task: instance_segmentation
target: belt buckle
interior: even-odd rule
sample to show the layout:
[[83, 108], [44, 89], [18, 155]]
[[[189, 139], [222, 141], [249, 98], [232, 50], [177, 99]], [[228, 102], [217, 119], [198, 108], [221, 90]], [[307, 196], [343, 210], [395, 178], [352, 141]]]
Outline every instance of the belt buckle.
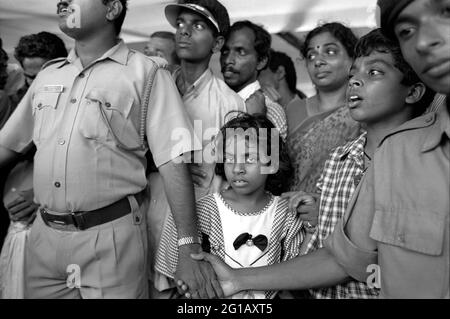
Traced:
[[78, 222], [76, 218], [76, 216], [74, 212], [71, 212], [70, 214], [73, 225], [77, 228], [78, 228]]
[[[40, 211], [41, 212], [41, 216], [43, 220], [47, 226], [51, 227], [50, 223], [56, 224], [62, 226], [66, 226], [69, 225], [65, 222], [64, 221], [55, 219], [51, 217], [52, 215], [48, 213], [47, 209], [43, 208], [41, 208]], [[73, 218], [72, 219], [73, 221]]]
[[86, 229], [85, 225], [85, 221], [83, 215], [83, 213], [80, 213], [76, 214], [75, 212], [71, 212], [71, 214], [70, 214], [73, 224], [76, 228], [80, 230], [84, 230]]
[[45, 208], [41, 208], [39, 209], [41, 217], [44, 222], [47, 226], [51, 226], [49, 224], [49, 220], [47, 218], [47, 212]]

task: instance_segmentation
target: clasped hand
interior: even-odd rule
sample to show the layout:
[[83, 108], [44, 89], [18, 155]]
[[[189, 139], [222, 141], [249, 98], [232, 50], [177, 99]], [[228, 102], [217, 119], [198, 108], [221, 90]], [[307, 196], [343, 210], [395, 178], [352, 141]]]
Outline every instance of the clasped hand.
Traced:
[[[215, 288], [217, 283], [220, 285], [221, 295], [215, 294], [219, 297], [226, 296], [224, 297], [230, 296], [240, 291], [238, 277], [235, 270], [234, 270], [218, 257], [204, 252], [199, 253], [194, 253], [189, 255], [193, 260], [206, 262], [210, 264], [214, 270], [215, 274], [213, 284]], [[281, 197], [287, 199], [289, 202], [289, 210], [297, 212], [302, 220], [314, 226], [318, 224], [318, 194], [310, 194], [300, 191], [298, 192], [288, 192], [281, 195]], [[176, 281], [179, 292], [187, 298], [206, 298], [205, 294], [199, 294], [197, 286], [192, 286], [192, 285], [178, 277]], [[213, 289], [217, 291], [218, 287]]]
[[182, 245], [179, 250], [179, 260], [175, 277], [175, 282], [179, 283], [178, 292], [183, 295], [185, 295], [187, 291], [183, 290], [181, 286], [189, 287], [189, 294], [185, 297], [200, 299], [204, 299], [223, 298], [223, 292], [211, 264], [205, 261], [201, 260], [201, 258], [195, 259], [191, 258], [191, 254], [199, 254], [201, 251], [199, 245]]
[[25, 190], [17, 193], [17, 197], [11, 202], [6, 205], [7, 210], [11, 221], [15, 222], [19, 221], [24, 223], [29, 224], [33, 222], [36, 215], [36, 212], [39, 206], [38, 204], [34, 203], [33, 199], [34, 197], [34, 193], [33, 189]]

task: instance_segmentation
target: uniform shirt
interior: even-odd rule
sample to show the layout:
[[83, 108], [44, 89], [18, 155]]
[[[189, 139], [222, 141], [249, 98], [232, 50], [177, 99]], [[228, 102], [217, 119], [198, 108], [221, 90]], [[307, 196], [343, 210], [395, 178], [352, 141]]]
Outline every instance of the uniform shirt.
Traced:
[[[449, 298], [450, 246], [449, 232], [450, 224], [450, 179], [450, 120], [447, 108], [441, 107], [438, 113], [431, 112], [404, 124], [384, 138], [374, 156], [373, 169], [369, 168], [348, 207], [346, 215], [326, 241], [325, 246], [349, 275], [363, 282], [367, 280], [370, 273], [367, 268], [371, 265], [378, 265], [381, 287], [380, 296], [387, 298]], [[376, 245], [376, 252], [359, 247], [348, 235], [347, 222], [353, 215], [366, 213], [371, 238]]]
[[[141, 105], [145, 84], [151, 70], [164, 61], [150, 58], [128, 49], [122, 40], [90, 65], [83, 67], [74, 49], [66, 59], [50, 65], [40, 72], [18, 107], [0, 133], [0, 145], [19, 153], [24, 151], [33, 141], [37, 148], [35, 158], [34, 182], [35, 200], [41, 205], [55, 212], [88, 211], [106, 206], [123, 198], [128, 195], [137, 193], [146, 187], [145, 169], [146, 165], [145, 150], [126, 151], [118, 147], [116, 141], [106, 123], [107, 119], [114, 134], [121, 143], [129, 147], [139, 147], [139, 129], [141, 118]], [[194, 150], [192, 127], [170, 73], [162, 69], [157, 70], [146, 118], [146, 134], [155, 162], [158, 167], [174, 159], [182, 153]], [[178, 139], [171, 135], [180, 130], [191, 134], [190, 138]]]
[[[322, 247], [325, 240], [333, 231], [336, 224], [343, 217], [348, 204], [361, 178], [365, 171], [364, 166], [364, 151], [367, 133], [365, 131], [361, 136], [343, 146], [338, 147], [331, 155], [330, 159], [325, 162], [324, 170], [318, 183], [318, 190], [321, 195], [320, 200], [318, 227], [308, 243], [306, 253]], [[310, 291], [315, 298], [342, 299], [364, 299], [377, 297], [378, 293], [375, 289], [371, 289], [364, 283], [352, 281], [345, 284], [335, 286], [330, 288], [316, 289]]]
[[[278, 130], [283, 140], [286, 141], [288, 129], [287, 122], [286, 114], [282, 106], [275, 102], [271, 100], [268, 96], [264, 94], [267, 112], [267, 117], [274, 125]], [[259, 81], [256, 81], [250, 84], [249, 84], [238, 92], [239, 96], [245, 101], [254, 93], [261, 88]]]

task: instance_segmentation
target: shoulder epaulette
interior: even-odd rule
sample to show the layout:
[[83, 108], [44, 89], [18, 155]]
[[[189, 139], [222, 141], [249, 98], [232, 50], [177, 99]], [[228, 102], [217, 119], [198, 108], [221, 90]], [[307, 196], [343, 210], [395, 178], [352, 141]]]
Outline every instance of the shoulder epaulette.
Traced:
[[57, 58], [50, 60], [43, 64], [43, 66], [41, 67], [41, 71], [42, 70], [48, 67], [49, 66], [59, 62], [65, 61], [66, 59], [66, 57], [59, 57], [61, 58]]
[[146, 57], [148, 58], [154, 62], [157, 66], [159, 68], [168, 69], [168, 62], [164, 59], [159, 57], [153, 56], [151, 57]]
[[146, 59], [150, 60], [159, 68], [164, 69], [168, 69], [168, 62], [164, 59], [159, 57], [153, 56], [148, 56], [144, 54], [141, 52], [134, 50], [129, 50], [131, 51], [135, 54], [138, 54]]

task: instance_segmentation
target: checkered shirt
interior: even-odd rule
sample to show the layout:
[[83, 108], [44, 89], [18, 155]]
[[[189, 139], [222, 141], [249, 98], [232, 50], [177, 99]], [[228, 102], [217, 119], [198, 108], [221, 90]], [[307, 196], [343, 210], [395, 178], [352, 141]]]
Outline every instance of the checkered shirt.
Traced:
[[[291, 259], [299, 255], [301, 245], [304, 239], [305, 234], [302, 226], [302, 222], [297, 213], [288, 212], [288, 204], [287, 200], [279, 198], [268, 244], [268, 264], [270, 265]], [[225, 261], [225, 248], [223, 236], [221, 219], [216, 200], [213, 194], [209, 194], [196, 202], [197, 208], [198, 223], [199, 233], [209, 237], [210, 253], [218, 256]], [[177, 235], [176, 227], [173, 218], [171, 213], [164, 227], [156, 257], [155, 270], [172, 279], [176, 270], [178, 258]], [[277, 291], [265, 291], [265, 296], [268, 300], [276, 295]]]
[[[364, 148], [366, 141], [366, 131], [356, 139], [343, 146], [336, 148], [329, 159], [325, 163], [324, 170], [317, 184], [318, 191], [321, 192], [319, 214], [319, 221], [317, 229], [308, 243], [306, 253], [322, 247], [326, 238], [333, 232], [335, 226], [344, 215], [348, 204], [364, 172]], [[376, 298], [378, 294], [378, 290], [369, 288], [364, 282], [352, 281], [345, 284], [335, 286], [330, 288], [309, 290], [315, 298], [340, 299], [363, 299]]]

